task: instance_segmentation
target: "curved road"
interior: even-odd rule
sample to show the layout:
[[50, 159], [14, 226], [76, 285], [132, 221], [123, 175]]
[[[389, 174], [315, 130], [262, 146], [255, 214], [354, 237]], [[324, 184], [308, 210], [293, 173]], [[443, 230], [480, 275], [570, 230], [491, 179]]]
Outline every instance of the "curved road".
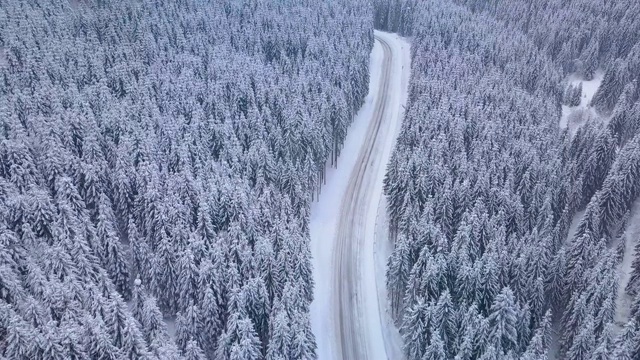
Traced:
[[387, 358], [386, 354], [368, 354], [369, 350], [366, 327], [367, 325], [362, 277], [362, 250], [364, 246], [367, 217], [372, 206], [371, 199], [376, 187], [374, 183], [380, 166], [385, 166], [377, 153], [380, 143], [386, 140], [380, 138], [388, 135], [390, 117], [387, 111], [392, 70], [393, 52], [389, 44], [377, 33], [374, 38], [383, 46], [383, 59], [379, 93], [376, 100], [373, 116], [368, 126], [365, 139], [350, 177], [344, 197], [340, 206], [333, 258], [333, 282], [331, 298], [334, 315], [334, 333], [335, 355], [342, 359], [356, 359]]

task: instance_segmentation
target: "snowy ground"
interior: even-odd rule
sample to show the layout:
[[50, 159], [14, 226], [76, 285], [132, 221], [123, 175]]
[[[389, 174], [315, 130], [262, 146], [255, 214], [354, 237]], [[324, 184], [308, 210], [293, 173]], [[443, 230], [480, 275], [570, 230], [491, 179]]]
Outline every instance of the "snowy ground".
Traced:
[[[315, 291], [314, 300], [311, 305], [311, 319], [318, 346], [319, 359], [361, 358], [399, 358], [395, 355], [401, 346], [397, 341], [399, 337], [389, 338], [389, 327], [394, 325], [385, 322], [384, 304], [380, 305], [378, 301], [386, 301], [384, 290], [384, 279], [377, 281], [386, 261], [384, 256], [374, 256], [374, 239], [378, 209], [382, 195], [382, 181], [387, 163], [400, 126], [402, 109], [407, 96], [410, 63], [409, 44], [395, 35], [376, 32], [377, 40], [371, 55], [370, 92], [350, 129], [336, 169], [328, 168], [326, 182], [318, 201], [312, 205], [310, 229], [314, 271]], [[381, 41], [389, 45], [384, 51]]]
[[338, 219], [338, 209], [345, 192], [349, 176], [355, 165], [357, 156], [362, 145], [369, 120], [372, 116], [376, 96], [380, 81], [380, 70], [382, 63], [382, 48], [377, 42], [372, 52], [370, 60], [370, 75], [369, 92], [362, 107], [350, 127], [339, 159], [337, 168], [327, 167], [325, 184], [323, 187], [318, 201], [312, 204], [310, 227], [312, 258], [314, 281], [314, 299], [310, 306], [312, 329], [316, 337], [319, 359], [334, 359], [332, 344], [333, 335], [330, 302], [332, 272], [331, 266], [335, 235]]
[[580, 105], [573, 107], [562, 105], [562, 115], [559, 124], [559, 126], [562, 130], [568, 126], [571, 133], [573, 134], [580, 125], [585, 122], [588, 117], [596, 116], [594, 109], [589, 106], [589, 104], [597, 91], [603, 79], [604, 75], [603, 71], [597, 71], [592, 80], [587, 81], [575, 75], [570, 75], [567, 79], [567, 85], [571, 85], [576, 86], [582, 83], [582, 92]]
[[[388, 43], [397, 48], [393, 50], [395, 54], [403, 53], [399, 58], [401, 75], [399, 83], [400, 95], [392, 97], [391, 111], [390, 115], [392, 119], [389, 130], [392, 134], [386, 137], [382, 157], [385, 166], [379, 167], [377, 176], [375, 196], [372, 200], [374, 213], [368, 217], [374, 221], [374, 226], [367, 226], [373, 233], [367, 232], [368, 243], [373, 247], [373, 253], [364, 272], [369, 274], [372, 268], [375, 275], [375, 284], [369, 285], [376, 288], [375, 302], [369, 302], [369, 306], [377, 307], [382, 335], [387, 359], [402, 359], [403, 357], [401, 337], [391, 317], [390, 306], [388, 300], [386, 284], [386, 267], [387, 261], [393, 250], [393, 244], [389, 236], [389, 227], [387, 213], [386, 199], [383, 195], [382, 186], [387, 164], [399, 133], [404, 115], [404, 107], [407, 101], [410, 72], [410, 61], [409, 44], [404, 41], [392, 41], [395, 39], [387, 39]], [[371, 308], [368, 313], [375, 312], [376, 308]], [[370, 292], [368, 297], [374, 298]]]
[[176, 322], [176, 316], [171, 316], [169, 317], [164, 317], [163, 319], [167, 327], [167, 331], [171, 339], [175, 341], [176, 327], [175, 320]]

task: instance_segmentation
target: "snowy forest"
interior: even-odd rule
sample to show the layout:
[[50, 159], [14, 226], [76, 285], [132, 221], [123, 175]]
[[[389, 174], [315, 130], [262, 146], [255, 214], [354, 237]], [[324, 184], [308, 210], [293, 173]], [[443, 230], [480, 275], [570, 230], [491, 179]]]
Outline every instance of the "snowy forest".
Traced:
[[15, 359], [314, 359], [317, 345], [309, 324], [309, 305], [313, 297], [309, 247], [308, 209], [323, 180], [325, 164], [335, 162], [350, 123], [368, 90], [370, 53], [373, 45], [373, 8], [366, 1], [258, 0], [191, 0], [169, 1], [141, 0], [0, 0], [0, 358]]
[[[385, 185], [394, 249], [387, 266], [387, 287], [394, 320], [401, 332], [406, 359], [483, 359], [566, 359], [571, 360], [640, 359], [640, 255], [640, 219], [640, 109], [638, 78], [640, 74], [640, 5], [637, 1], [555, 0], [536, 1], [518, 0], [374, 0], [375, 28], [399, 33], [412, 39], [412, 60], [410, 92], [402, 130], [387, 170]], [[602, 81], [590, 100], [584, 88], [600, 75]], [[581, 79], [576, 85], [566, 79]]]
[[386, 266], [386, 288], [393, 321], [399, 330], [406, 360], [640, 360], [640, 19], [640, 2], [633, 0], [174, 0], [0, 0], [0, 359], [185, 359], [256, 360], [317, 359], [317, 337], [311, 330], [310, 304], [315, 299], [309, 228], [311, 203], [320, 196], [327, 168], [337, 164], [350, 124], [368, 95], [374, 29], [398, 33], [411, 43], [411, 82], [402, 127], [383, 183], [393, 249]]

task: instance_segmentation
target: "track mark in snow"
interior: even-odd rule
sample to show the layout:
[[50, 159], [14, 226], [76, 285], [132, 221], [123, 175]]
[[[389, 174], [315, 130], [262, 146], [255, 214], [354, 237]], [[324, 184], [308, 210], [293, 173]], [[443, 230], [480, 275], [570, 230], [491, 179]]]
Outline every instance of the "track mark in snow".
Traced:
[[369, 358], [367, 354], [366, 339], [362, 338], [364, 331], [359, 321], [365, 317], [360, 306], [362, 293], [359, 270], [361, 257], [359, 252], [363, 245], [362, 229], [364, 228], [364, 215], [361, 210], [366, 209], [365, 202], [369, 197], [367, 193], [368, 187], [362, 184], [366, 181], [371, 179], [367, 171], [384, 116], [387, 103], [387, 95], [389, 87], [390, 67], [392, 56], [389, 45], [383, 40], [376, 38], [382, 45], [384, 53], [383, 74], [381, 85], [381, 92], [377, 98], [373, 121], [368, 130], [364, 146], [360, 152], [355, 171], [350, 178], [345, 198], [340, 209], [340, 217], [336, 247], [333, 263], [337, 269], [334, 274], [334, 292], [332, 296], [333, 305], [337, 312], [338, 325], [336, 329], [335, 340], [342, 359], [358, 359]]
[[378, 286], [380, 267], [384, 268], [386, 261], [375, 254], [374, 242], [378, 209], [382, 195], [382, 184], [386, 166], [399, 130], [402, 108], [407, 96], [409, 64], [409, 44], [396, 36], [375, 31], [376, 43], [372, 52], [371, 65], [370, 91], [350, 130], [339, 160], [340, 168], [329, 170], [326, 184], [317, 203], [312, 204], [310, 227], [314, 269], [315, 293], [311, 308], [312, 327], [318, 342], [318, 355], [320, 359], [353, 359], [386, 358], [397, 359], [401, 348], [398, 336], [393, 336], [393, 323], [387, 323], [385, 315], [386, 289], [382, 278], [382, 289]]

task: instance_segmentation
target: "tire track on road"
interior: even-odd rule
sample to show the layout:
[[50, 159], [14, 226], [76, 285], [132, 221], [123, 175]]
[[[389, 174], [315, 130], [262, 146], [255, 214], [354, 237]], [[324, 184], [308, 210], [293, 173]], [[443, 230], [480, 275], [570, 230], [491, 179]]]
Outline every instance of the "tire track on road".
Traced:
[[359, 153], [355, 167], [350, 177], [345, 195], [341, 204], [333, 263], [334, 273], [332, 297], [335, 320], [335, 343], [338, 349], [335, 353], [343, 359], [366, 359], [371, 357], [367, 352], [368, 348], [361, 321], [364, 315], [361, 298], [360, 259], [360, 250], [363, 245], [364, 226], [370, 191], [370, 187], [362, 185], [368, 177], [372, 176], [369, 165], [375, 161], [372, 157], [381, 127], [385, 117], [385, 111], [387, 106], [393, 53], [389, 44], [383, 39], [375, 35], [376, 40], [382, 45], [384, 57], [380, 91], [376, 100], [375, 109], [372, 120], [367, 130], [365, 142]]

